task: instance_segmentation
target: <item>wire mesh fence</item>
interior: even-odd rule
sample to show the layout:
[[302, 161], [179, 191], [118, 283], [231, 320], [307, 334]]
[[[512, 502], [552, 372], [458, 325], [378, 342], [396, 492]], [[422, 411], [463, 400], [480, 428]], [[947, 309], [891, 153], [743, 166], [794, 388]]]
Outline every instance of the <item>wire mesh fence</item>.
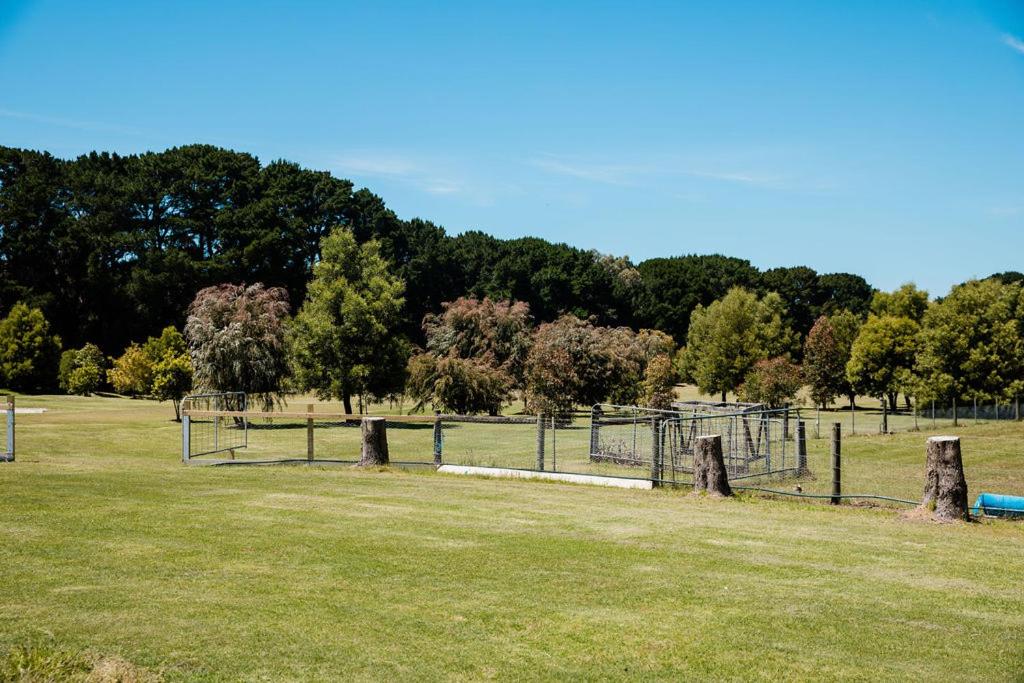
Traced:
[[[686, 486], [692, 483], [694, 441], [700, 436], [721, 435], [724, 461], [734, 488], [828, 500], [833, 494], [830, 438], [813, 439], [813, 422], [805, 419], [801, 428], [797, 410], [701, 415], [618, 406], [597, 406], [595, 410], [560, 419], [522, 415], [498, 417], [447, 415], [385, 415], [391, 462], [400, 465], [426, 466], [453, 465], [648, 480], [657, 485]], [[317, 464], [358, 462], [361, 444], [360, 416], [329, 412], [332, 407], [308, 404], [301, 410], [251, 413], [229, 410], [244, 405], [244, 398], [196, 397], [184, 407], [183, 434], [196, 463], [245, 463], [299, 462]], [[932, 430], [922, 423], [919, 432], [842, 438], [841, 500], [888, 505], [913, 504], [920, 500], [924, 485], [925, 443], [928, 436], [948, 430]], [[985, 492], [1024, 496], [1024, 429], [1019, 422], [992, 422], [976, 430], [963, 430], [964, 466], [972, 496]], [[222, 407], [220, 424], [209, 414], [216, 405]], [[224, 454], [225, 449], [234, 447], [234, 461]], [[831, 421], [820, 432], [831, 432]]]
[[809, 438], [828, 438], [831, 423], [840, 422], [844, 435], [895, 433], [913, 431], [933, 431], [945, 428], [967, 426], [999, 421], [1019, 421], [1024, 418], [1020, 397], [1009, 399], [979, 399], [956, 403], [931, 401], [917, 401], [913, 398], [905, 399], [894, 409], [880, 405], [861, 405], [824, 410], [802, 408], [798, 410], [810, 424]]
[[247, 408], [246, 394], [242, 392], [224, 392], [186, 396], [181, 403], [181, 411], [183, 418], [183, 440], [182, 449], [183, 459], [187, 461], [192, 458], [220, 454], [226, 454], [233, 459], [237, 451], [247, 448], [248, 442], [248, 420], [245, 415]]

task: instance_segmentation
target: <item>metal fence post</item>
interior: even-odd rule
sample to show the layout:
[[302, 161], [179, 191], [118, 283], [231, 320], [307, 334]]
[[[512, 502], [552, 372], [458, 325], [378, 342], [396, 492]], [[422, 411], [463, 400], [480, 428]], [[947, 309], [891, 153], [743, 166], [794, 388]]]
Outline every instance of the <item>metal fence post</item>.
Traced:
[[536, 469], [540, 471], [544, 471], [544, 452], [545, 426], [543, 413], [538, 413], [537, 418], [536, 451]]
[[807, 472], [807, 453], [806, 426], [803, 420], [797, 421], [797, 464], [798, 474], [802, 475]]
[[6, 448], [6, 460], [10, 462], [14, 462], [16, 457], [15, 452], [16, 445], [15, 436], [15, 399], [13, 395], [8, 395], [7, 400], [7, 410], [6, 421], [7, 425]]
[[182, 462], [188, 464], [190, 457], [190, 417], [187, 413], [183, 413], [182, 418]]
[[841, 423], [833, 423], [831, 447], [832, 483], [831, 504], [838, 505], [841, 501]]
[[600, 405], [594, 405], [592, 409], [590, 439], [590, 460], [597, 454], [600, 443], [600, 438], [599, 434], [602, 411]]
[[435, 417], [433, 425], [433, 461], [435, 466], [440, 467], [442, 464], [442, 425], [439, 410], [435, 410]]
[[551, 451], [551, 461], [552, 471], [557, 472], [557, 426], [556, 415], [552, 413], [551, 422], [552, 428]]
[[307, 411], [308, 415], [307, 420], [307, 461], [313, 461], [315, 452], [314, 439], [314, 421], [312, 417], [315, 408], [314, 404], [307, 404]]

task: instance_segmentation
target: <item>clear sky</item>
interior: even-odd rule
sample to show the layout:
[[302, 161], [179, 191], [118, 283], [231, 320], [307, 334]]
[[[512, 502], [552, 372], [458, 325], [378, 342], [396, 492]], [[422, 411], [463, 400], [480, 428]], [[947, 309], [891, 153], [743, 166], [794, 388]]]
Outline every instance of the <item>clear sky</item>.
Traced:
[[1024, 2], [634, 2], [192, 2], [0, 1], [0, 144], [43, 149], [66, 158], [95, 149], [130, 153], [201, 141], [330, 170], [380, 194], [401, 217], [422, 216], [457, 232], [476, 228], [504, 237], [531, 235], [640, 259], [663, 255], [716, 252], [747, 258], [760, 267], [808, 265], [822, 272], [851, 271], [886, 289], [911, 279], [938, 295], [956, 281], [1024, 266]]

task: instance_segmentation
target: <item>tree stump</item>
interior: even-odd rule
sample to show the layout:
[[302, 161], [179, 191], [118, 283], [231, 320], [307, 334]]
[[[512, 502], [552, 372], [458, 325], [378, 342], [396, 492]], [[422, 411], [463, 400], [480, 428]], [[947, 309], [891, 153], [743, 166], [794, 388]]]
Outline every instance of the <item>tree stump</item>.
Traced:
[[705, 491], [710, 495], [731, 497], [732, 493], [723, 459], [721, 435], [708, 435], [697, 437], [694, 443], [694, 493]]
[[384, 417], [363, 417], [361, 421], [361, 435], [362, 439], [361, 456], [358, 466], [380, 466], [389, 464], [389, 455], [386, 431], [386, 422]]
[[953, 436], [934, 436], [927, 439], [926, 454], [926, 480], [921, 508], [932, 511], [933, 519], [943, 521], [968, 520], [968, 489], [963, 470], [961, 451], [960, 438]]

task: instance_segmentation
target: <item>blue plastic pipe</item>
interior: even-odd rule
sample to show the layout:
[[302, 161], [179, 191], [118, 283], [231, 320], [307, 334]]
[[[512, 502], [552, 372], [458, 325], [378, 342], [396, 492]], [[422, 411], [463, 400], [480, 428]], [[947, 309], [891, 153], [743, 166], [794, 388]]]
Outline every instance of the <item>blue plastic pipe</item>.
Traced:
[[981, 493], [976, 500], [972, 509], [972, 514], [976, 516], [984, 515], [997, 516], [1024, 516], [1024, 497], [989, 493]]

